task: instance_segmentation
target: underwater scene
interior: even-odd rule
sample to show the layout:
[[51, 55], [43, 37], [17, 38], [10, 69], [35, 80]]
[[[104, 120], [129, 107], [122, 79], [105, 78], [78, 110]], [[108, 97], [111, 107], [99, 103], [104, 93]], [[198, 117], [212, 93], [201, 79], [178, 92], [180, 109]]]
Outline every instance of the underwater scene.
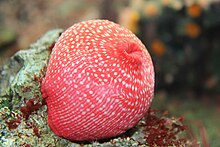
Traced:
[[88, 0], [74, 1], [50, 0], [46, 1], [40, 0], [30, 1], [0, 0], [0, 146], [7, 147], [38, 147], [71, 147], [75, 146], [96, 147], [141, 147], [172, 146], [215, 147], [220, 146], [220, 63], [220, 0], [214, 0]]

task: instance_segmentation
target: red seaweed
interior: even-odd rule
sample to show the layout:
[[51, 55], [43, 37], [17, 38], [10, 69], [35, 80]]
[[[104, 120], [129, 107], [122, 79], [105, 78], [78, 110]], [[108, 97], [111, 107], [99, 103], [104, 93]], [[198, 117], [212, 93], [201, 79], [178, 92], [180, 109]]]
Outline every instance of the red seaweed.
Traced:
[[36, 111], [40, 109], [39, 108], [43, 106], [44, 105], [46, 104], [42, 101], [40, 104], [40, 102], [36, 102], [35, 104], [35, 98], [33, 98], [29, 100], [28, 101], [26, 104], [26, 106], [24, 106], [20, 107], [20, 111], [22, 112], [24, 118], [27, 119], [28, 119], [31, 113]]
[[13, 119], [15, 120], [11, 120], [6, 122], [8, 126], [9, 130], [16, 129], [21, 122], [21, 120], [19, 119]]
[[40, 137], [39, 129], [35, 126], [33, 126], [33, 132], [39, 139]]
[[146, 141], [149, 146], [173, 146], [173, 145], [177, 146], [181, 145], [186, 144], [187, 140], [186, 138], [178, 138], [179, 134], [179, 133], [184, 132], [187, 128], [183, 123], [184, 118], [183, 117], [177, 118], [169, 118], [165, 116], [167, 116], [167, 112], [166, 112], [162, 114], [158, 117], [159, 110], [152, 110], [150, 109], [145, 117], [145, 122], [146, 123], [142, 124], [144, 128], [145, 136]]

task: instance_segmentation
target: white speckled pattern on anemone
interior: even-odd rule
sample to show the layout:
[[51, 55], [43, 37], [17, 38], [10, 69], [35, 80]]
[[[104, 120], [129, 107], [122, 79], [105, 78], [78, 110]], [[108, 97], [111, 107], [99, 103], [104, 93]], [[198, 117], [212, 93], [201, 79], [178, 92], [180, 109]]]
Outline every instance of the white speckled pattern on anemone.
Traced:
[[154, 87], [154, 71], [151, 58], [145, 47], [137, 37], [128, 30], [115, 23], [105, 20], [91, 20], [78, 23], [69, 28], [62, 34], [52, 50], [45, 78], [42, 83], [42, 95], [46, 100], [48, 108], [48, 123], [53, 132], [59, 136], [76, 141], [91, 140], [95, 140], [117, 136], [137, 124], [140, 119], [145, 115], [153, 99]]

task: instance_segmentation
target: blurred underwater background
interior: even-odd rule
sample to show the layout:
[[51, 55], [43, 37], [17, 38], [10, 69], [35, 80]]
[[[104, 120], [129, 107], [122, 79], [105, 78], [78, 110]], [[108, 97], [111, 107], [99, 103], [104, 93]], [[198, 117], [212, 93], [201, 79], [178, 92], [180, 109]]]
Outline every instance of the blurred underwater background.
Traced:
[[49, 30], [56, 28], [66, 29], [73, 24], [84, 20], [95, 19], [107, 19], [116, 22], [129, 29], [139, 37], [145, 45], [152, 57], [155, 66], [156, 78], [155, 96], [152, 108], [168, 111], [172, 115], [181, 116], [185, 118], [191, 132], [191, 139], [201, 142], [204, 147], [213, 146], [220, 146], [220, 126], [220, 57], [220, 1], [218, 0], [110, 0], [86, 0], [76, 1], [68, 0], [64, 1], [60, 0], [50, 0], [46, 1], [40, 0], [31, 1], [25, 0], [20, 1], [16, 0], [0, 0], [0, 65], [2, 65], [17, 51], [28, 47], [30, 43], [35, 41]]

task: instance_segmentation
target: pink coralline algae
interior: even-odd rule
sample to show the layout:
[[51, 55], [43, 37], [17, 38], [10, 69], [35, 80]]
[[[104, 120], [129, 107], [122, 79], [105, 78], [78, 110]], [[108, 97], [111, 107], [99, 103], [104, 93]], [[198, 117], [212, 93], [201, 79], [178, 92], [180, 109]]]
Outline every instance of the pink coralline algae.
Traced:
[[48, 123], [53, 132], [57, 135], [64, 138], [75, 141], [89, 141], [107, 138], [114, 137], [122, 133], [136, 125], [144, 116], [152, 102], [154, 90], [154, 70], [151, 58], [146, 48], [136, 36], [128, 30], [119, 25], [107, 20], [90, 20], [75, 24], [66, 30], [60, 37], [53, 48], [48, 65], [46, 75], [42, 83], [42, 97], [46, 100], [48, 108]]

